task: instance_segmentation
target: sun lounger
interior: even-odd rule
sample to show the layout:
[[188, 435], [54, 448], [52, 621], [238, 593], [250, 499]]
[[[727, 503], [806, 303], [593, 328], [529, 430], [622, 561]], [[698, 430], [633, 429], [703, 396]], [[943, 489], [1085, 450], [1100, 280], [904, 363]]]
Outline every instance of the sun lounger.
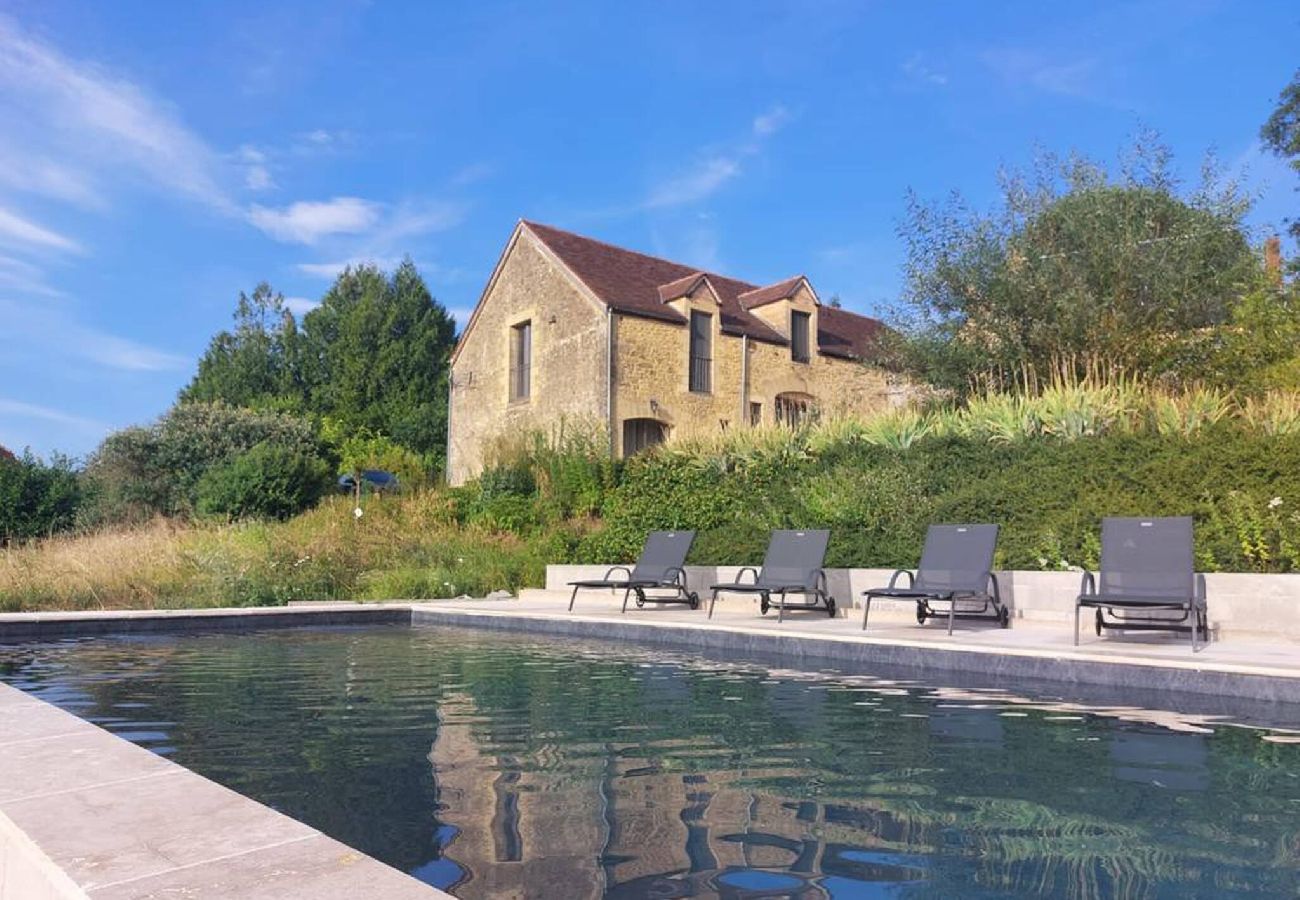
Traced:
[[1193, 653], [1198, 649], [1198, 636], [1208, 641], [1207, 607], [1204, 577], [1195, 573], [1193, 546], [1193, 525], [1191, 517], [1169, 517], [1161, 518], [1105, 518], [1102, 523], [1100, 571], [1097, 576], [1085, 571], [1076, 604], [1074, 642], [1078, 645], [1081, 609], [1094, 607], [1096, 632], [1099, 637], [1105, 629], [1189, 632]]
[[[872, 598], [915, 600], [918, 623], [924, 625], [929, 618], [946, 617], [950, 635], [955, 619], [974, 619], [991, 620], [1006, 628], [1009, 622], [1009, 609], [1002, 603], [997, 579], [991, 569], [999, 530], [995, 524], [966, 524], [962, 525], [931, 525], [928, 530], [919, 565], [915, 573], [902, 569], [895, 571], [887, 587], [866, 590], [862, 628], [866, 629]], [[907, 576], [908, 586], [900, 587], [898, 583], [901, 576]], [[946, 610], [936, 609], [934, 604], [946, 604]]]
[[[624, 590], [622, 612], [626, 612], [629, 595], [634, 595], [637, 608], [643, 607], [647, 602], [686, 604], [692, 609], [698, 609], [700, 600], [697, 593], [688, 590], [684, 568], [685, 561], [695, 536], [695, 531], [655, 531], [648, 535], [640, 556], [634, 567], [614, 566], [606, 571], [604, 578], [569, 582], [573, 588], [568, 611], [572, 611], [578, 591], [582, 589], [595, 589]], [[647, 591], [666, 591], [670, 593], [649, 595]], [[623, 578], [614, 578], [616, 572], [625, 573]]]
[[[779, 610], [778, 621], [782, 621], [785, 609], [823, 609], [833, 618], [836, 611], [836, 602], [828, 593], [825, 573], [822, 568], [830, 531], [822, 530], [779, 530], [772, 533], [761, 569], [746, 567], [739, 571], [736, 582], [713, 584], [709, 612], [711, 619], [719, 592], [757, 594], [760, 598], [760, 612], [765, 615], [773, 603], [773, 597]], [[790, 605], [785, 601], [790, 594], [805, 596], [806, 602]], [[747, 572], [753, 580], [744, 581]]]

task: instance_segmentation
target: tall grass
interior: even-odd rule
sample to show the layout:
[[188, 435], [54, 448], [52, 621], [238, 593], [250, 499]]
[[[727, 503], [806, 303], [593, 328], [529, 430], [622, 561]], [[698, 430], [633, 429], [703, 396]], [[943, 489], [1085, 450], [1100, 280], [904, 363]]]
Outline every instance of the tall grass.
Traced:
[[[159, 520], [140, 526], [86, 534], [65, 535], [0, 550], [0, 610], [198, 607], [276, 605], [292, 600], [427, 598], [475, 595], [540, 583], [547, 563], [563, 560], [577, 539], [561, 527], [523, 536], [457, 522], [454, 495], [441, 489], [367, 500], [361, 520], [353, 517], [351, 498], [335, 497], [290, 521], [228, 525], [182, 524]], [[580, 535], [583, 524], [571, 525]]]

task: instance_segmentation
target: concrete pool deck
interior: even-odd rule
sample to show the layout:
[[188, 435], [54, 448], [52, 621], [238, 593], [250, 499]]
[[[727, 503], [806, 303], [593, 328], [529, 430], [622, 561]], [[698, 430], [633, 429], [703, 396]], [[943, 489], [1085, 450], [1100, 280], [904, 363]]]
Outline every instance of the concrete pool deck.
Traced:
[[1072, 626], [1019, 620], [1007, 629], [959, 619], [951, 637], [941, 621], [918, 627], [912, 615], [886, 610], [872, 615], [869, 631], [861, 631], [861, 609], [846, 610], [832, 620], [824, 611], [792, 611], [779, 623], [775, 611], [760, 617], [756, 602], [748, 598], [719, 599], [713, 618], [707, 618], [707, 600], [698, 611], [679, 605], [648, 605], [621, 613], [621, 597], [594, 590], [580, 594], [572, 612], [568, 612], [568, 593], [530, 590], [517, 600], [437, 601], [412, 605], [412, 624], [442, 623], [613, 640], [741, 654], [779, 655], [789, 667], [835, 665], [906, 667], [920, 671], [977, 673], [1018, 688], [1037, 681], [1195, 694], [1300, 704], [1300, 641], [1237, 638], [1215, 641], [1193, 654], [1186, 637], [1149, 633], [1099, 638], [1086, 626], [1078, 647], [1073, 646]]
[[445, 900], [449, 896], [294, 820], [43, 701], [0, 682], [0, 899], [13, 900], [156, 900], [163, 898], [247, 898], [251, 900], [346, 900], [359, 897], [382, 897], [397, 900]]

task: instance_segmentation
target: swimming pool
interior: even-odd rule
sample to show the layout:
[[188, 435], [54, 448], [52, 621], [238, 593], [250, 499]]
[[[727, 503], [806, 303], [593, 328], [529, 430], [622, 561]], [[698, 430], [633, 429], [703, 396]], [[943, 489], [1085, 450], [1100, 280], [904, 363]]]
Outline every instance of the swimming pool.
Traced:
[[620, 645], [442, 628], [387, 626], [90, 638], [0, 647], [0, 677], [460, 897], [1072, 897], [1295, 897], [1300, 879], [1300, 749], [1294, 733], [1129, 706], [1088, 710], [1077, 703], [864, 675], [788, 672], [753, 663], [700, 660]]

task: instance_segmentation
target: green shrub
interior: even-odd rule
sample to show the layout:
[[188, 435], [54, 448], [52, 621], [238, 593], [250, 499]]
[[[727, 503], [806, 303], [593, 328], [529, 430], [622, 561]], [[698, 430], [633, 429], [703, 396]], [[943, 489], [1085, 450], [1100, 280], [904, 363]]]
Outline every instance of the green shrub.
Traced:
[[485, 470], [478, 480], [480, 500], [486, 502], [501, 496], [522, 497], [531, 496], [537, 492], [536, 480], [530, 468], [525, 463], [507, 463]]
[[1300, 571], [1300, 521], [1292, 512], [1300, 506], [1300, 436], [1282, 427], [1273, 433], [1203, 414], [1194, 429], [1119, 431], [1098, 436], [1066, 434], [1006, 442], [952, 434], [926, 436], [902, 450], [854, 439], [807, 453], [782, 453], [738, 467], [733, 456], [683, 458], [679, 451], [653, 454], [630, 461], [620, 485], [605, 498], [602, 528], [585, 539], [576, 551], [580, 561], [609, 562], [635, 558], [647, 531], [658, 528], [694, 528], [699, 532], [690, 562], [702, 564], [754, 564], [760, 561], [770, 528], [827, 527], [833, 531], [826, 562], [832, 566], [914, 566], [928, 523], [989, 521], [1001, 524], [999, 565], [1038, 570], [1097, 565], [1100, 519], [1109, 515], [1192, 515], [1196, 518], [1198, 563], [1207, 570]]
[[180, 403], [150, 427], [132, 427], [108, 436], [92, 456], [84, 472], [88, 501], [82, 520], [87, 525], [144, 520], [157, 515], [182, 516], [196, 509], [196, 486], [208, 470], [225, 463], [261, 443], [287, 448], [304, 456], [330, 458], [332, 453], [318, 440], [311, 422], [282, 413], [251, 410], [215, 403]]
[[233, 519], [264, 518], [285, 519], [316, 503], [332, 485], [332, 469], [328, 463], [295, 447], [263, 442], [223, 463], [209, 468], [199, 480], [195, 490], [197, 511], [203, 515]]
[[57, 456], [48, 465], [29, 452], [18, 458], [6, 452], [0, 456], [0, 546], [12, 540], [22, 540], [39, 537], [70, 528], [74, 523], [81, 496], [78, 480], [69, 460]]

